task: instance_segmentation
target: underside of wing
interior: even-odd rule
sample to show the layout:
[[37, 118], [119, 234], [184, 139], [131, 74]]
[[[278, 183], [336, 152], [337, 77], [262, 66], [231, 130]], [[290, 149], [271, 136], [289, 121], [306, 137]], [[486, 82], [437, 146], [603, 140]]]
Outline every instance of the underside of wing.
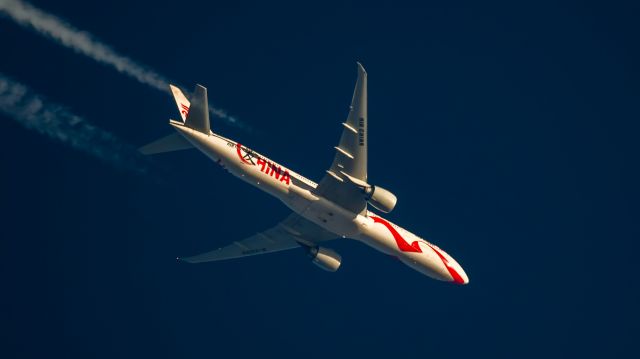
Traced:
[[177, 259], [191, 263], [198, 263], [231, 259], [286, 250], [300, 247], [301, 246], [313, 247], [318, 243], [336, 238], [336, 235], [323, 229], [311, 222], [296, 214], [292, 214], [277, 225], [269, 229], [242, 240], [234, 242], [227, 246], [215, 250], [190, 257], [182, 258]]
[[368, 144], [367, 133], [367, 74], [362, 65], [358, 62], [358, 76], [347, 120], [343, 124], [343, 130], [340, 140], [339, 145], [335, 147], [336, 153], [332, 164], [326, 175], [320, 182], [316, 190], [318, 194], [355, 213], [364, 213], [367, 207], [362, 187], [353, 183], [367, 184], [367, 148]]

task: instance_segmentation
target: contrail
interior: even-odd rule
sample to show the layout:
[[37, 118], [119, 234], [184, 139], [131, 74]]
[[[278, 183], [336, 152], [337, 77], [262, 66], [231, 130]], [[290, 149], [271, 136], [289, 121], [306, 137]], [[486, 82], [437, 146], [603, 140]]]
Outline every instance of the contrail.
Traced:
[[42, 97], [30, 90], [24, 85], [14, 81], [0, 73], [0, 112], [5, 114], [26, 128], [38, 132], [66, 145], [91, 155], [120, 169], [132, 171], [139, 174], [145, 173], [148, 169], [149, 162], [140, 155], [135, 149], [121, 141], [112, 134], [93, 125], [63, 107], [47, 101]]
[[[170, 93], [168, 86], [169, 82], [166, 78], [144, 66], [137, 63], [131, 59], [119, 54], [87, 32], [75, 28], [63, 20], [51, 14], [45, 12], [21, 0], [0, 0], [0, 12], [3, 12], [20, 25], [33, 29], [40, 34], [53, 40], [79, 53], [87, 56], [98, 62], [111, 66], [120, 72], [140, 82], [163, 92]], [[210, 106], [211, 114], [226, 120], [230, 123], [243, 128], [247, 128], [242, 123], [222, 109]]]

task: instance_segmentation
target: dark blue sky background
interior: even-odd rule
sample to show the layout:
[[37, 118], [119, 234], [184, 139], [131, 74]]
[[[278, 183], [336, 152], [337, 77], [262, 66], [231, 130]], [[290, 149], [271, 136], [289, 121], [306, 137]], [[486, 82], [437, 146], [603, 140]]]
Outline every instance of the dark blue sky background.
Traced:
[[[330, 243], [345, 259], [335, 275], [318, 270], [299, 250], [203, 266], [176, 263], [175, 257], [213, 249], [270, 227], [288, 214], [284, 205], [227, 174], [194, 150], [153, 158], [159, 170], [143, 177], [122, 171], [27, 130], [0, 114], [1, 278], [0, 357], [134, 358], [147, 357], [254, 357], [305, 358], [350, 357], [446, 358], [637, 357], [638, 318], [638, 157], [640, 58], [637, 3], [596, 4], [561, 2], [522, 4], [467, 1], [411, 7], [341, 4], [206, 3], [187, 1], [32, 2], [106, 42], [119, 52], [190, 88], [196, 81], [208, 87], [210, 100], [254, 129], [248, 133], [214, 117], [212, 130], [244, 143], [316, 181], [330, 165], [356, 79], [356, 61], [362, 61], [369, 74], [369, 179], [395, 192], [400, 201], [389, 219], [441, 246], [463, 265], [472, 283], [462, 287], [434, 281], [361, 244], [347, 240]], [[178, 117], [171, 98], [0, 17], [0, 71], [136, 146], [168, 133], [167, 119]]]

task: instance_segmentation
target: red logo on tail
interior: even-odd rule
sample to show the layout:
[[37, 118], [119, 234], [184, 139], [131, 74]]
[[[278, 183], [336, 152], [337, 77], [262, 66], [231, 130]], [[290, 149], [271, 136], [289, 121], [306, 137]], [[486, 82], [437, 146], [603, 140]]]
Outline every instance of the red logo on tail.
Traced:
[[182, 109], [181, 112], [185, 117], [185, 119], [188, 114], [189, 112], [189, 107], [184, 104], [181, 103], [180, 105]]

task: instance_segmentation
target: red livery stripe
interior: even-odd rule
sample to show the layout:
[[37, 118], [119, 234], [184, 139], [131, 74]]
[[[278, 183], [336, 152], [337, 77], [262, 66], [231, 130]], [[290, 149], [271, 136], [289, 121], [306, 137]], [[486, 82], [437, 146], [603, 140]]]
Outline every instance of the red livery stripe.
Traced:
[[451, 266], [446, 258], [435, 248], [431, 245], [427, 243], [426, 243], [440, 258], [447, 269], [449, 273], [452, 277], [455, 283], [460, 284], [464, 284], [464, 280], [460, 274]]
[[[376, 216], [371, 216], [375, 223], [380, 223], [384, 225], [390, 232], [393, 236], [396, 242], [399, 249], [404, 252], [410, 252], [423, 253], [419, 245], [420, 241], [414, 241], [413, 243], [409, 244], [388, 221]], [[452, 277], [454, 282], [458, 284], [464, 284], [464, 280], [460, 274], [451, 266], [445, 256], [441, 253], [436, 248], [425, 241], [424, 243], [436, 253], [443, 263]]]
[[404, 239], [390, 223], [383, 219], [379, 217], [375, 216], [371, 216], [375, 223], [380, 223], [384, 225], [390, 232], [393, 236], [397, 244], [399, 249], [404, 252], [413, 252], [422, 253], [421, 249], [418, 242], [416, 241], [410, 244]]

